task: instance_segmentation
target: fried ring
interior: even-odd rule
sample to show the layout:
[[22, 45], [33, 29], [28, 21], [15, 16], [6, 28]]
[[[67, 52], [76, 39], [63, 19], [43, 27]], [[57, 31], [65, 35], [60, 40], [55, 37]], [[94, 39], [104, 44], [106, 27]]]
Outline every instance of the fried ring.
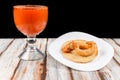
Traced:
[[65, 42], [62, 47], [62, 52], [64, 57], [75, 62], [82, 62], [83, 63], [91, 61], [94, 59], [95, 59], [95, 58], [98, 54], [98, 49], [96, 43], [92, 41], [80, 40], [71, 40], [66, 42]]

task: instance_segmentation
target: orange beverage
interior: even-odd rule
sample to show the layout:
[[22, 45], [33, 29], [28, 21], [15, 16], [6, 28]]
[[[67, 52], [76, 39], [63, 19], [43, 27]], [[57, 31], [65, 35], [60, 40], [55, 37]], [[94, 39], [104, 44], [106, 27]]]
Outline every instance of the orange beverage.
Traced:
[[31, 36], [37, 35], [45, 29], [48, 19], [48, 8], [47, 6], [39, 5], [24, 5], [20, 6], [22, 5], [16, 5], [18, 6], [14, 6], [13, 15], [14, 13], [14, 20], [15, 24], [19, 31], [21, 31], [24, 35]]

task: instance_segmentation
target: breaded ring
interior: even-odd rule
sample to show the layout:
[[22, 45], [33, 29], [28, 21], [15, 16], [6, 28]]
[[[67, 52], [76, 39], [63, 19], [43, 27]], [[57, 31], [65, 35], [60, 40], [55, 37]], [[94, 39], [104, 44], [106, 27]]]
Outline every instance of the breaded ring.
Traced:
[[62, 47], [62, 53], [64, 57], [75, 62], [79, 62], [84, 63], [92, 61], [94, 58], [95, 60], [95, 58], [98, 54], [98, 49], [96, 43], [92, 41], [80, 40], [71, 40], [66, 42], [65, 42]]

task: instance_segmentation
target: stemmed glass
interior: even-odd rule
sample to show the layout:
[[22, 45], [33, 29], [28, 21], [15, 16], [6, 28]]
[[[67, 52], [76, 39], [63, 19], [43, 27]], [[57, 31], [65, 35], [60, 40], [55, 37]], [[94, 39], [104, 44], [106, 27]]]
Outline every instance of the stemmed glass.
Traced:
[[44, 5], [14, 5], [13, 8], [13, 12], [14, 22], [18, 30], [26, 36], [27, 36], [26, 42], [27, 40], [27, 46], [23, 52], [21, 53], [19, 57], [21, 58], [19, 59], [28, 60], [36, 60], [43, 59], [45, 56], [46, 55], [42, 53], [35, 45], [36, 40], [36, 36], [40, 34], [45, 28], [47, 24], [48, 18], [48, 7]]

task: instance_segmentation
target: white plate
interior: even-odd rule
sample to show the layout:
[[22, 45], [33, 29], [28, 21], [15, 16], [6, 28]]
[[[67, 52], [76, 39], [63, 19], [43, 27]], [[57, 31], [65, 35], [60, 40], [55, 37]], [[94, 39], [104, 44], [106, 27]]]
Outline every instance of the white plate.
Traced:
[[[102, 68], [109, 63], [109, 62], [112, 58], [114, 54], [114, 50], [113, 50], [112, 46], [103, 40], [90, 34], [82, 32], [68, 32], [70, 33], [63, 34], [63, 35], [59, 37], [55, 40], [49, 45], [48, 50], [49, 54], [55, 59], [61, 63], [69, 67], [77, 70], [86, 71], [93, 71], [98, 70]], [[78, 39], [91, 40], [97, 43], [98, 49], [98, 56], [92, 61], [88, 63], [76, 63], [69, 60], [63, 57], [62, 53], [61, 52], [61, 47], [64, 43], [65, 42], [68, 40], [75, 40], [73, 39]]]

